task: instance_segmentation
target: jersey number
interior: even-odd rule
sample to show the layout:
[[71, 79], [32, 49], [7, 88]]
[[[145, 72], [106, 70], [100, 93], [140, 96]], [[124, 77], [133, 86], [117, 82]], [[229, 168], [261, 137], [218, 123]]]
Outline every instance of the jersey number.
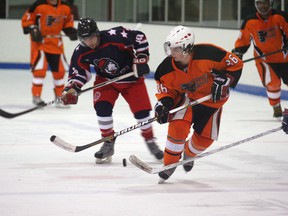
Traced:
[[167, 93], [168, 91], [168, 89], [162, 84], [157, 84], [157, 90], [159, 94], [162, 93]]
[[226, 60], [225, 61], [228, 66], [233, 65], [238, 63], [238, 59], [231, 54], [228, 56], [229, 58], [230, 59]]

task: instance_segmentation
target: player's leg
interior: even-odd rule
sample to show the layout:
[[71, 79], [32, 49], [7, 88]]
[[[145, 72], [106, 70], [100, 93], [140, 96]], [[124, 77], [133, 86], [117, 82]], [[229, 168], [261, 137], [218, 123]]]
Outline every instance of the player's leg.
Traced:
[[[169, 123], [168, 130], [164, 154], [164, 160], [163, 158], [164, 165], [167, 165], [178, 162], [180, 159], [185, 146], [185, 142], [188, 135], [190, 131], [191, 123], [191, 122], [181, 119], [176, 119], [178, 120], [173, 120]], [[166, 170], [158, 174], [160, 178], [159, 183], [160, 183], [168, 179], [174, 172], [176, 168], [171, 168], [173, 169]]]
[[[148, 94], [144, 79], [139, 79], [137, 82], [125, 85], [125, 84], [121, 85], [120, 90], [122, 95], [129, 105], [130, 108], [137, 122], [142, 122], [147, 120], [151, 118], [150, 116], [150, 112], [152, 108]], [[161, 150], [160, 149], [156, 143], [156, 138], [155, 138], [153, 129], [152, 124], [148, 124], [140, 128], [141, 134], [151, 154], [152, 154], [159, 160], [163, 158], [163, 151]]]
[[275, 71], [276, 67], [271, 68], [271, 65], [264, 62], [256, 61], [256, 65], [261, 81], [263, 85], [266, 89], [267, 95], [269, 102], [273, 109], [273, 117], [278, 118], [278, 117], [282, 117], [282, 110], [280, 101], [281, 91], [281, 81]]
[[[280, 85], [280, 92], [281, 90], [281, 79], [285, 85], [288, 86], [288, 62], [283, 62], [285, 63], [269, 63], [269, 64], [273, 70], [273, 72], [277, 75], [273, 77], [272, 76], [274, 83], [276, 79], [277, 84]], [[282, 110], [283, 112], [281, 105], [279, 101], [279, 105], [274, 108], [274, 117], [282, 117]]]
[[[204, 151], [212, 144], [214, 140], [217, 140], [219, 132], [220, 122], [222, 110], [221, 108], [219, 109], [211, 108], [200, 104], [192, 108], [193, 122], [193, 127], [194, 131], [191, 137], [187, 140], [185, 144], [184, 159], [190, 158], [202, 153]], [[184, 170], [187, 172], [191, 171], [194, 165], [194, 161], [192, 161], [183, 165]]]
[[[109, 137], [114, 135], [113, 118], [112, 114], [114, 105], [119, 95], [117, 91], [109, 85], [96, 89], [94, 89], [94, 94], [93, 98], [94, 102], [94, 109], [95, 109], [98, 121], [98, 125], [101, 132], [102, 137]], [[96, 159], [96, 163], [112, 162], [112, 156], [114, 155], [114, 151], [115, 139], [113, 139], [104, 142], [100, 149], [94, 155]], [[99, 77], [95, 80], [94, 85], [98, 84], [106, 80], [106, 79]]]
[[[49, 65], [52, 72], [54, 88], [53, 89], [55, 97], [55, 99], [60, 98], [61, 98], [62, 92], [64, 88], [65, 80], [64, 80], [66, 69], [65, 69], [67, 64], [65, 58], [63, 54], [50, 54], [46, 53], [46, 57]], [[71, 107], [66, 105], [66, 106], [61, 103], [61, 100], [57, 100], [55, 104], [56, 107], [61, 108], [68, 108]]]
[[32, 100], [33, 104], [38, 105], [44, 104], [44, 102], [41, 98], [42, 91], [44, 80], [46, 75], [47, 67], [47, 62], [43, 51], [38, 50], [38, 46], [35, 42], [31, 42], [31, 68], [33, 77], [32, 80], [32, 90], [31, 88], [32, 94]]

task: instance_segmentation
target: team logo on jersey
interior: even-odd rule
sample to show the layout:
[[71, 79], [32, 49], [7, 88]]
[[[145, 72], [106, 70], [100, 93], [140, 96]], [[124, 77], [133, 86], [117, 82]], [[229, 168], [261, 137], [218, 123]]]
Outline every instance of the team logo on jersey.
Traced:
[[103, 58], [99, 59], [95, 59], [93, 62], [96, 67], [100, 70], [101, 70], [101, 72], [114, 75], [119, 71], [119, 65], [114, 61], [108, 58]]
[[197, 91], [197, 89], [198, 89], [202, 86], [209, 82], [208, 74], [206, 73], [201, 76], [194, 79], [187, 83], [182, 84], [181, 87], [183, 90], [187, 90], [193, 92]]
[[48, 26], [52, 26], [54, 22], [55, 23], [60, 23], [62, 18], [62, 16], [55, 16], [57, 17], [50, 15], [48, 15], [46, 21], [46, 25]]
[[267, 38], [275, 37], [276, 33], [276, 31], [275, 27], [272, 27], [270, 28], [258, 31], [258, 37], [260, 42], [264, 42], [268, 39]]
[[101, 94], [98, 90], [97, 92], [94, 93], [94, 97], [93, 98], [94, 102], [98, 102], [96, 101], [100, 98]]

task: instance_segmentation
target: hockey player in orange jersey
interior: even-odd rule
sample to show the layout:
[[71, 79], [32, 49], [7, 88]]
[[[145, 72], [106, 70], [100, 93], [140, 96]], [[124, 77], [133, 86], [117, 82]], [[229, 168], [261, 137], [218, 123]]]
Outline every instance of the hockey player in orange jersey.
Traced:
[[[155, 107], [155, 115], [159, 123], [162, 124], [169, 122], [168, 131], [164, 155], [164, 165], [168, 165], [179, 161], [182, 154], [184, 159], [196, 156], [207, 149], [218, 137], [222, 108], [229, 96], [229, 87], [235, 87], [241, 75], [243, 63], [236, 55], [212, 44], [194, 44], [194, 34], [191, 28], [181, 26], [176, 26], [169, 34], [164, 45], [168, 57], [166, 57], [158, 67], [155, 74], [155, 78], [157, 85], [157, 91], [156, 96], [158, 101]], [[196, 99], [212, 94], [212, 99], [197, 105], [175, 113], [173, 116], [169, 115], [169, 110], [188, 102]], [[159, 173], [161, 183], [166, 180], [172, 175], [176, 168], [173, 168]], [[186, 172], [189, 172], [193, 167], [194, 163], [190, 162], [183, 165]], [[188, 138], [191, 127], [194, 129], [192, 136]]]
[[241, 58], [250, 46], [251, 42], [253, 42], [254, 50], [254, 56], [257, 57], [274, 52], [278, 52], [277, 53], [260, 58], [255, 59], [256, 66], [262, 83], [266, 90], [269, 102], [269, 103], [273, 108], [273, 117], [277, 118], [282, 117], [282, 110], [280, 101], [281, 95], [281, 79], [284, 84], [288, 85], [288, 50], [283, 48], [288, 48], [288, 43], [287, 39], [288, 35], [288, 14], [284, 12], [276, 10], [272, 8], [273, 0], [255, 0], [255, 5], [257, 12], [248, 16], [243, 22], [241, 28], [239, 36], [235, 42], [235, 47], [232, 51]]
[[[31, 42], [31, 58], [30, 62], [33, 75], [32, 86], [32, 92], [33, 98], [32, 102], [36, 105], [42, 105], [45, 103], [41, 98], [42, 89], [44, 80], [48, 66], [50, 67], [54, 81], [54, 89], [55, 97], [61, 97], [64, 86], [65, 66], [67, 65], [64, 53], [63, 41], [61, 35], [60, 36], [62, 30], [71, 40], [77, 40], [77, 32], [74, 26], [74, 20], [69, 6], [66, 2], [59, 0], [37, 0], [25, 13], [22, 18], [22, 25], [24, 34], [30, 34]], [[57, 103], [56, 106], [62, 108], [61, 103]]]

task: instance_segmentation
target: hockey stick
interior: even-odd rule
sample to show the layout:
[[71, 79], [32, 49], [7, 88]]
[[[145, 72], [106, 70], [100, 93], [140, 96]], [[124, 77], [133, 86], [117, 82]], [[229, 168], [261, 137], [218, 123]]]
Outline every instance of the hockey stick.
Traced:
[[276, 54], [277, 53], [284, 51], [288, 49], [288, 47], [286, 47], [279, 50], [275, 50], [277, 51], [272, 52], [262, 55], [255, 57], [249, 59], [243, 60], [243, 64], [244, 63], [254, 60], [264, 57]]
[[[55, 135], [50, 136], [50, 141], [54, 144], [63, 149], [72, 152], [79, 152], [86, 149], [104, 142], [112, 139], [136, 129], [148, 124], [149, 124], [157, 120], [157, 117], [154, 117], [142, 122], [124, 129], [118, 132], [115, 132], [114, 135], [108, 136], [88, 144], [80, 146], [76, 146], [64, 141], [60, 138]], [[211, 99], [211, 95], [206, 96], [194, 101], [189, 102], [191, 103], [186, 104], [174, 109], [173, 109], [168, 112], [171, 114], [187, 108], [190, 106], [194, 106], [210, 99]]]
[[[2, 109], [0, 109], [0, 116], [4, 117], [5, 118], [9, 118], [9, 119], [29, 113], [35, 110], [36, 110], [52, 105], [57, 102], [61, 102], [61, 98], [58, 98], [54, 100], [37, 106], [26, 110], [21, 112], [16, 113], [12, 113], [5, 111]], [[78, 93], [78, 96], [83, 93], [89, 91], [93, 89], [99, 88], [117, 81], [130, 77], [134, 75], [134, 72], [130, 72], [128, 73], [123, 75], [106, 81], [85, 89]]]
[[42, 36], [45, 38], [55, 38], [68, 37], [67, 35], [62, 34], [59, 34], [55, 35], [50, 35]]
[[196, 156], [195, 157], [184, 160], [165, 166], [158, 168], [154, 168], [144, 162], [134, 155], [130, 155], [129, 159], [132, 164], [133, 164], [140, 169], [150, 174], [156, 174], [160, 172], [165, 171], [169, 169], [177, 167], [177, 166], [185, 164], [199, 159], [208, 156], [222, 151], [236, 146], [261, 137], [278, 131], [282, 129], [282, 126], [277, 128], [266, 131], [250, 137], [236, 142], [230, 144], [201, 154]]

